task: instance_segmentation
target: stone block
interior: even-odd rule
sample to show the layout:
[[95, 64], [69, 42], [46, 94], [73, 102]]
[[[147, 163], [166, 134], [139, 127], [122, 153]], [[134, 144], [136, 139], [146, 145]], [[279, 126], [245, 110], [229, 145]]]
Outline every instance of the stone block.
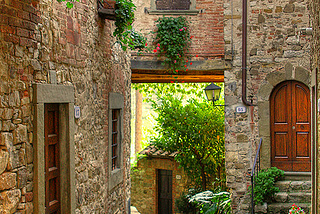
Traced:
[[1, 150], [0, 151], [0, 175], [4, 172], [7, 167], [9, 159], [9, 155], [7, 151]]
[[30, 143], [26, 143], [26, 150], [27, 164], [29, 164], [33, 162], [33, 148], [31, 144]]
[[7, 120], [8, 120], [12, 119], [14, 111], [13, 109], [5, 108], [2, 113], [2, 119]]
[[33, 192], [28, 192], [25, 194], [26, 202], [32, 202], [33, 198]]
[[17, 174], [16, 173], [6, 172], [8, 173], [4, 173], [0, 175], [0, 191], [13, 188], [17, 185], [16, 184]]
[[273, 89], [273, 85], [268, 82], [269, 83], [262, 84], [259, 89], [258, 96], [259, 101], [268, 101], [271, 93]]
[[295, 72], [295, 78], [299, 81], [304, 82], [302, 83], [309, 84], [310, 82], [310, 73], [305, 68], [301, 67], [296, 67]]
[[10, 145], [14, 144], [13, 143], [13, 137], [12, 133], [6, 132], [2, 132], [0, 135], [1, 140], [0, 141], [0, 145], [2, 145], [6, 146], [7, 150], [9, 150]]
[[19, 202], [21, 197], [21, 193], [19, 189], [14, 189], [16, 190], [12, 190], [1, 192], [0, 195], [0, 210], [3, 210], [5, 214], [6, 213], [15, 213], [17, 209], [18, 205]]
[[274, 86], [275, 86], [281, 82], [285, 80], [286, 74], [279, 72], [271, 72], [273, 73], [269, 73], [266, 78], [271, 85]]
[[20, 189], [26, 187], [27, 183], [27, 169], [24, 167], [20, 169], [17, 172], [18, 178], [17, 176], [18, 180], [17, 178], [18, 184], [18, 188]]
[[283, 11], [285, 13], [293, 13], [295, 10], [295, 5], [291, 3], [287, 4], [286, 4]]
[[18, 124], [16, 128], [13, 132], [14, 142], [14, 144], [18, 144], [20, 143], [27, 142], [28, 140], [27, 127], [26, 125]]
[[12, 107], [19, 107], [20, 105], [20, 96], [18, 91], [16, 91], [12, 93], [9, 95], [9, 106]]
[[26, 205], [26, 214], [33, 214], [33, 203], [31, 202], [27, 202]]
[[3, 122], [2, 120], [2, 125], [1, 130], [5, 132], [6, 132], [10, 131], [11, 125], [11, 120], [4, 120]]

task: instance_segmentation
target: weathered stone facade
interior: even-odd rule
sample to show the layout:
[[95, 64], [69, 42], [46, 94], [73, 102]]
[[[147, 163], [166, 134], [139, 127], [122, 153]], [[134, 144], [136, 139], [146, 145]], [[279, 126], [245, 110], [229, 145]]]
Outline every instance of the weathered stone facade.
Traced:
[[310, 9], [312, 22], [312, 29], [313, 33], [312, 44], [311, 64], [312, 72], [312, 76], [314, 80], [312, 85], [314, 93], [313, 94], [313, 98], [312, 102], [314, 106], [313, 112], [314, 126], [314, 146], [313, 151], [314, 157], [314, 162], [312, 167], [313, 171], [312, 176], [312, 213], [320, 213], [320, 205], [319, 200], [320, 196], [319, 185], [320, 178], [319, 167], [320, 160], [319, 151], [320, 146], [319, 141], [320, 143], [319, 136], [319, 121], [320, 121], [318, 108], [319, 108], [319, 82], [320, 82], [319, 75], [319, 62], [320, 50], [319, 39], [320, 33], [319, 29], [320, 23], [319, 11], [320, 7], [320, 0], [313, 0], [310, 5]]
[[248, 43], [247, 92], [248, 101], [252, 99], [254, 106], [247, 107], [247, 113], [237, 114], [234, 109], [238, 106], [243, 106], [241, 98], [242, 94], [241, 89], [242, 83], [241, 79], [242, 29], [242, 0], [224, 0], [225, 26], [226, 58], [232, 60], [232, 69], [225, 72], [225, 100], [226, 104], [225, 113], [226, 128], [225, 133], [227, 186], [231, 188], [233, 196], [233, 206], [235, 213], [248, 213], [249, 204], [246, 200], [247, 189], [250, 184], [250, 174], [259, 139], [263, 139], [261, 155], [262, 168], [271, 167], [270, 123], [270, 106], [269, 97], [274, 87], [281, 82], [289, 80], [296, 80], [303, 83], [309, 87], [311, 86], [310, 57], [310, 42], [313, 37], [303, 34], [301, 29], [310, 27], [308, 7], [308, 1], [287, 1], [277, 0], [265, 1], [261, 0], [248, 1], [248, 32], [247, 39]]
[[[71, 126], [67, 129], [74, 134], [70, 138], [74, 144], [69, 151], [74, 159], [68, 161], [75, 166], [70, 173], [74, 178], [69, 185], [71, 189], [74, 184], [75, 190], [71, 207], [74, 207], [73, 213], [127, 213], [130, 196], [130, 165], [129, 161], [130, 145], [130, 94], [131, 78], [129, 54], [121, 50], [112, 36], [114, 26], [113, 21], [100, 19], [97, 12], [97, 2], [90, 0], [75, 4], [74, 9], [66, 9], [65, 4], [50, 0], [0, 0], [0, 74], [1, 78], [0, 89], [0, 128], [1, 132], [0, 151], [0, 213], [43, 213], [35, 210], [41, 207], [36, 201], [45, 195], [35, 195], [35, 186], [39, 190], [42, 181], [34, 180], [38, 175], [35, 166], [39, 167], [39, 161], [37, 145], [34, 140], [39, 137], [34, 135], [36, 129], [41, 126], [36, 115], [37, 110], [33, 84], [48, 84], [54, 87], [63, 85], [72, 87], [74, 92], [69, 106], [79, 106], [81, 110], [81, 115], [79, 119], [74, 119], [73, 113], [69, 118]], [[108, 126], [109, 110], [109, 92], [116, 92], [124, 96], [123, 118], [122, 163], [123, 180], [113, 189], [108, 188], [108, 183], [110, 179], [109, 166], [109, 130]]]

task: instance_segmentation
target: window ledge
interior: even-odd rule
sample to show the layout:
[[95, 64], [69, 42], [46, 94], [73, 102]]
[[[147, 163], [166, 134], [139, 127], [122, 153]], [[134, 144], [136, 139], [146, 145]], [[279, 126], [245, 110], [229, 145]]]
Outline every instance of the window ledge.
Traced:
[[153, 10], [147, 9], [148, 14], [153, 15], [196, 15], [201, 12], [200, 11], [200, 10], [193, 9], [189, 10]]

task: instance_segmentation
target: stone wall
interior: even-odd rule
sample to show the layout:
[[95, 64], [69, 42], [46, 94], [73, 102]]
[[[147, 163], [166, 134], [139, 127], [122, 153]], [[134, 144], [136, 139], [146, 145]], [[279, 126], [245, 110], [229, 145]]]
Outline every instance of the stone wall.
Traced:
[[[311, 64], [312, 72], [313, 76], [315, 80], [313, 84], [314, 86], [314, 96], [315, 100], [312, 101], [314, 105], [319, 107], [318, 101], [320, 97], [319, 96], [319, 87], [318, 89], [320, 79], [319, 78], [319, 64], [320, 48], [319, 41], [320, 33], [319, 29], [320, 19], [319, 15], [320, 4], [319, 0], [312, 0], [310, 6], [310, 10], [311, 14], [313, 35], [312, 44]], [[315, 115], [313, 118], [315, 119], [315, 123], [314, 127], [316, 135], [314, 137], [315, 147], [313, 150], [315, 159], [313, 165], [312, 169], [314, 170], [312, 174], [312, 213], [320, 213], [320, 206], [319, 201], [320, 195], [319, 186], [319, 163], [320, 165], [319, 150], [320, 147], [319, 142], [319, 134], [316, 132], [319, 132], [319, 123], [320, 119], [319, 112], [316, 107], [313, 111]]]
[[237, 114], [234, 109], [238, 106], [243, 106], [241, 98], [241, 88], [242, 84], [241, 77], [241, 61], [242, 48], [241, 44], [242, 34], [242, 0], [224, 0], [225, 26], [226, 58], [232, 60], [233, 68], [225, 72], [225, 100], [226, 104], [225, 113], [226, 128], [225, 129], [227, 186], [231, 188], [233, 196], [233, 208], [236, 213], [247, 213], [249, 206], [246, 200], [247, 189], [250, 184], [250, 173], [260, 136], [263, 140], [261, 155], [262, 168], [270, 167], [270, 122], [269, 97], [273, 89], [278, 83], [288, 80], [298, 80], [310, 87], [310, 44], [311, 36], [301, 34], [300, 29], [310, 27], [308, 8], [308, 1], [290, 0], [292, 1], [276, 0], [265, 1], [261, 0], [248, 1], [248, 65], [247, 90], [248, 100], [253, 100], [254, 107], [247, 107], [247, 113]]
[[173, 209], [175, 214], [175, 200], [188, 191], [188, 179], [185, 173], [182, 168], [179, 168], [179, 164], [172, 159], [156, 158], [144, 158], [139, 160], [136, 167], [132, 169], [131, 178], [132, 185], [131, 192], [131, 198], [132, 206], [135, 206], [141, 214], [154, 214], [158, 213], [157, 194], [157, 170], [159, 169], [172, 170], [172, 193]]
[[[32, 83], [41, 83], [71, 85], [75, 90], [75, 105], [81, 108], [81, 117], [75, 120], [75, 184], [76, 188], [75, 213], [127, 213], [130, 194], [130, 165], [129, 161], [130, 141], [130, 92], [131, 78], [129, 54], [122, 51], [112, 37], [114, 26], [113, 21], [103, 20], [97, 14], [97, 1], [90, 0], [75, 4], [74, 9], [66, 9], [65, 4], [50, 0], [0, 0], [0, 7], [0, 96], [1, 100], [0, 109], [0, 210], [6, 213], [12, 213], [17, 211], [23, 213], [33, 213], [33, 153], [34, 149], [33, 140], [33, 125], [36, 118], [34, 116]], [[124, 110], [123, 169], [123, 182], [111, 190], [108, 190], [108, 145], [108, 92], [118, 92], [124, 96]]]

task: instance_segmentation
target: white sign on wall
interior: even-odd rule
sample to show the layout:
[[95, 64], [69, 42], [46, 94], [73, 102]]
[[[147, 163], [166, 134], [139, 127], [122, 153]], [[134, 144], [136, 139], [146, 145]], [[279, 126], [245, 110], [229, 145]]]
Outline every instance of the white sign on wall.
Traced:
[[80, 112], [81, 114], [80, 110], [80, 107], [78, 106], [74, 106], [74, 108], [75, 118], [78, 119], [80, 118]]
[[240, 106], [236, 107], [236, 113], [246, 113], [246, 107], [244, 106]]

